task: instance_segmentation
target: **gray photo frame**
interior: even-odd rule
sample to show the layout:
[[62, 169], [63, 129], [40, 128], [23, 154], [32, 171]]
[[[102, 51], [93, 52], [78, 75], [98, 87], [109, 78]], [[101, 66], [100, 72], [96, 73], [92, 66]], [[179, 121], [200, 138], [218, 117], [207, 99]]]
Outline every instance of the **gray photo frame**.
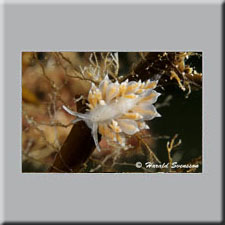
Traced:
[[[224, 50], [222, 28], [222, 17], [224, 20], [224, 9], [223, 2], [218, 0], [176, 1], [143, 1], [87, 1], [44, 1], [22, 2], [7, 1], [0, 6], [3, 13], [2, 42], [3, 52], [2, 56], [1, 97], [2, 146], [0, 161], [3, 166], [0, 172], [1, 183], [2, 223], [17, 223], [70, 222], [77, 223], [124, 222], [173, 223], [212, 222], [217, 223], [223, 221], [222, 208], [223, 191], [222, 176], [222, 159], [223, 155], [222, 146], [222, 83], [224, 86], [223, 71], [222, 50]], [[197, 174], [40, 174], [21, 173], [21, 67], [20, 56], [22, 51], [58, 51], [56, 50], [73, 51], [166, 51], [203, 51], [203, 173]]]

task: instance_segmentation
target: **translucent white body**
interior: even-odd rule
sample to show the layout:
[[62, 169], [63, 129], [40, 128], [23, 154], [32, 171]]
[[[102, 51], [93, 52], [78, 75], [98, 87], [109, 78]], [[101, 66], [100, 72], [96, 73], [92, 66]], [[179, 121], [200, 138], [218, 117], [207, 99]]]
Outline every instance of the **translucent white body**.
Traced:
[[120, 99], [112, 103], [105, 105], [100, 105], [95, 108], [96, 109], [91, 110], [88, 116], [88, 119], [94, 123], [94, 122], [99, 123], [104, 123], [120, 117], [120, 116], [129, 111], [137, 104], [138, 98], [136, 99], [132, 99], [120, 98]]
[[124, 148], [126, 147], [126, 135], [132, 135], [141, 130], [142, 129], [150, 129], [144, 121], [153, 119], [160, 116], [153, 105], [160, 94], [153, 90], [157, 86], [157, 81], [150, 82], [150, 79], [146, 82], [136, 82], [132, 81], [130, 82], [126, 81], [120, 84], [118, 82], [112, 83], [109, 79], [107, 75], [104, 80], [99, 84], [99, 88], [93, 85], [89, 92], [88, 98], [89, 102], [88, 105], [90, 108], [89, 112], [83, 114], [71, 111], [71, 110], [64, 106], [63, 107], [68, 113], [77, 117], [77, 119], [73, 121], [75, 123], [81, 120], [85, 121], [87, 125], [92, 131], [93, 139], [98, 150], [100, 151], [98, 140], [98, 131], [110, 142], [117, 143]]

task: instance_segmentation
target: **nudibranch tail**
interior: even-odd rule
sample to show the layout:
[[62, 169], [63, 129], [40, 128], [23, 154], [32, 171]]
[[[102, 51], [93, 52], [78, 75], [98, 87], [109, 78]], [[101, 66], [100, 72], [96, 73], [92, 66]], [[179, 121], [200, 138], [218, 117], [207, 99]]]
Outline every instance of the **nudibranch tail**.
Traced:
[[76, 112], [75, 112], [71, 110], [64, 105], [61, 107], [69, 114], [77, 117], [81, 119], [82, 120], [83, 119], [87, 119], [88, 115], [87, 117], [87, 114], [84, 114]]
[[92, 129], [92, 134], [94, 141], [96, 147], [98, 151], [100, 151], [100, 147], [98, 141], [98, 127], [97, 123], [91, 123], [88, 118], [88, 114], [83, 114], [76, 112], [75, 112], [71, 110], [65, 106], [64, 105], [62, 106], [65, 111], [71, 115], [72, 115], [77, 117], [79, 117], [74, 120], [70, 122], [74, 124], [80, 121], [85, 121], [88, 126], [88, 127]]
[[149, 127], [145, 121], [155, 119], [153, 118], [161, 116], [153, 105], [161, 94], [152, 89], [157, 87], [158, 80], [152, 81], [148, 80], [145, 82], [137, 81], [139, 82], [132, 81], [130, 82], [127, 80], [121, 83], [111, 81], [107, 74], [104, 79], [100, 83], [98, 87], [93, 83], [88, 95], [88, 102], [89, 112], [84, 114], [72, 111], [65, 106], [62, 107], [65, 111], [74, 116], [79, 117], [74, 122], [82, 120], [85, 121], [88, 126], [92, 131], [92, 134], [97, 150], [100, 151], [100, 147], [98, 141], [98, 131], [109, 144], [114, 144], [121, 148], [127, 149], [128, 147], [126, 143], [126, 137], [130, 136], [144, 129], [149, 129]]

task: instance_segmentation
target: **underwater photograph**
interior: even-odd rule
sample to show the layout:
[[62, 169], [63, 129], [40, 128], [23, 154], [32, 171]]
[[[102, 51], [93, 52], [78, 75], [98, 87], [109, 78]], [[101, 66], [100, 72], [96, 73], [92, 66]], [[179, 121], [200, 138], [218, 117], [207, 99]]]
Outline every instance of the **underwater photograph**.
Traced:
[[23, 173], [202, 173], [203, 156], [202, 141], [202, 67], [203, 61], [201, 52], [166, 52], [41, 52], [21, 52], [22, 118], [22, 141], [21, 160]]

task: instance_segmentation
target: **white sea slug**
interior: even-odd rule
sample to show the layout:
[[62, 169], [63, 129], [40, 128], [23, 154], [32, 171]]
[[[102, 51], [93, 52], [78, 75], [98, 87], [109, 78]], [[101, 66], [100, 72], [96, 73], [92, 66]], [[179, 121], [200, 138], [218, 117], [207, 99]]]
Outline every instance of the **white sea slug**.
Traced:
[[62, 108], [69, 113], [77, 117], [77, 119], [72, 121], [75, 123], [81, 120], [85, 121], [88, 127], [92, 130], [92, 134], [97, 150], [100, 150], [98, 139], [98, 132], [106, 139], [109, 144], [112, 143], [117, 144], [126, 150], [126, 137], [134, 134], [143, 129], [149, 129], [148, 125], [144, 121], [149, 120], [162, 116], [158, 113], [153, 105], [157, 100], [159, 93], [153, 90], [157, 85], [157, 81], [152, 81], [140, 82], [142, 81], [137, 82], [133, 81], [129, 82], [127, 80], [121, 83], [110, 81], [107, 75], [106, 75], [97, 88], [93, 83], [89, 92], [88, 99], [88, 106], [90, 110], [84, 114], [72, 111], [65, 106]]

